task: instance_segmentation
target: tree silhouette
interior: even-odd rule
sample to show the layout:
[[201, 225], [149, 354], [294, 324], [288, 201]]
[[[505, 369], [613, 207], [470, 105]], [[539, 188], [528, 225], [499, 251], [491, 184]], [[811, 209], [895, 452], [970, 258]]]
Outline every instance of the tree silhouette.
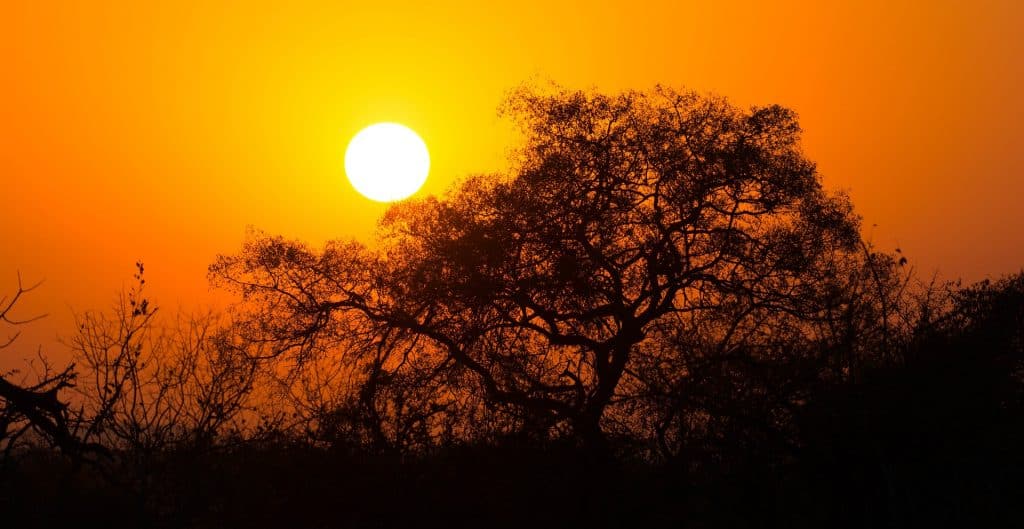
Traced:
[[86, 441], [98, 440], [106, 446], [128, 451], [151, 453], [175, 447], [207, 448], [247, 409], [258, 373], [255, 362], [234, 354], [221, 337], [217, 319], [213, 314], [179, 315], [171, 326], [157, 326], [156, 319], [159, 309], [145, 297], [144, 265], [140, 262], [136, 264], [135, 286], [122, 294], [112, 313], [87, 312], [77, 317], [78, 332], [68, 341], [79, 369], [81, 410], [75, 435]]
[[[0, 453], [6, 461], [16, 449], [26, 434], [33, 433], [65, 454], [77, 459], [86, 451], [106, 452], [104, 448], [98, 445], [83, 442], [74, 434], [72, 417], [67, 402], [59, 397], [60, 392], [75, 385], [76, 376], [74, 364], [56, 370], [41, 353], [37, 355], [39, 365], [34, 368], [34, 377], [24, 376], [21, 382], [12, 382], [9, 378], [17, 372], [0, 373]], [[14, 294], [0, 298], [0, 321], [8, 331], [40, 319], [46, 315], [25, 318], [15, 317], [14, 311], [24, 295], [38, 287], [41, 283], [25, 287], [19, 273], [17, 289]], [[0, 345], [0, 351], [12, 346], [20, 335], [20, 331], [14, 330]]]
[[417, 343], [417, 352], [462, 385], [448, 391], [474, 392], [490, 406], [519, 414], [518, 422], [543, 432], [566, 430], [594, 450], [603, 451], [609, 410], [646, 397], [641, 367], [687, 354], [658, 340], [663, 324], [727, 314], [733, 318], [725, 333], [749, 332], [760, 312], [800, 315], [808, 311], [805, 284], [820, 274], [822, 262], [856, 250], [858, 224], [845, 197], [825, 194], [814, 166], [800, 154], [796, 116], [778, 105], [743, 111], [718, 98], [660, 88], [649, 93], [629, 92], [613, 96], [562, 90], [547, 94], [527, 87], [515, 93], [503, 107], [525, 130], [525, 143], [515, 156], [511, 174], [472, 177], [447, 196], [403, 203], [390, 209], [382, 222], [384, 234], [378, 253], [353, 245], [331, 245], [321, 254], [296, 243], [255, 238], [236, 256], [221, 257], [210, 269], [215, 280], [237, 287], [244, 296], [282, 312], [247, 328], [249, 340], [285, 348], [341, 337], [356, 313], [378, 337]]

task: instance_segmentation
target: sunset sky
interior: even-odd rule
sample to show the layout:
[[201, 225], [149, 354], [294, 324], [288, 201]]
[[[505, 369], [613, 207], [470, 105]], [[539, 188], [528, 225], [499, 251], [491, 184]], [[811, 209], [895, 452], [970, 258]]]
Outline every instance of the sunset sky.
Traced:
[[1024, 128], [1024, 37], [1024, 4], [1013, 1], [743, 2], [543, 2], [232, 2], [210, 7], [211, 2], [7, 2], [0, 13], [0, 190], [0, 293], [11, 292], [19, 269], [26, 280], [47, 280], [23, 307], [22, 315], [51, 314], [24, 334], [19, 354], [70, 330], [72, 311], [107, 307], [131, 277], [135, 260], [145, 260], [152, 295], [161, 305], [197, 307], [210, 301], [205, 270], [216, 254], [237, 251], [248, 226], [318, 244], [336, 237], [371, 241], [377, 218], [387, 207], [359, 196], [344, 179], [343, 156], [346, 143], [360, 128], [378, 121], [402, 122], [422, 135], [433, 157], [430, 177], [418, 196], [440, 192], [466, 174], [501, 170], [516, 136], [495, 111], [508, 91], [531, 79], [606, 91], [649, 88], [658, 83], [724, 95], [740, 106], [780, 103], [800, 113], [806, 154], [818, 163], [827, 187], [848, 190], [864, 220], [866, 233], [882, 250], [900, 247], [920, 270], [973, 280], [1018, 271], [1024, 263]]

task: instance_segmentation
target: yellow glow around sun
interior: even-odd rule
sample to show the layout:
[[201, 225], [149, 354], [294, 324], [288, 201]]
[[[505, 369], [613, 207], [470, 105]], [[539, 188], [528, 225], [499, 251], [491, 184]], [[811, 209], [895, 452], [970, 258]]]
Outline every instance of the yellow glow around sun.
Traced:
[[414, 194], [425, 182], [429, 172], [430, 160], [426, 145], [414, 131], [402, 125], [394, 123], [378, 123], [365, 128], [355, 135], [348, 145], [345, 155], [345, 168], [349, 181], [358, 192], [370, 199], [381, 202], [389, 202], [401, 200]]

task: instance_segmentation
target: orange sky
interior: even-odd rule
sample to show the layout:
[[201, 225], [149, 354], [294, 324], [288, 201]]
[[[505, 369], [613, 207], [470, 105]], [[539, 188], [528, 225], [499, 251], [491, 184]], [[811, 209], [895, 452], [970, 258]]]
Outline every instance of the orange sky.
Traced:
[[1020, 2], [875, 1], [867, 2], [743, 2], [724, 7], [717, 2], [564, 2], [541, 0], [490, 5], [482, 2], [232, 2], [209, 8], [210, 2], [54, 2], [7, 2], [0, 10], [0, 197], [0, 293], [15, 287], [15, 271], [47, 282], [24, 306], [23, 315], [46, 311], [52, 315], [26, 332], [17, 355], [31, 354], [30, 345], [70, 331], [71, 309], [104, 308], [131, 276], [135, 259], [145, 260], [153, 294], [163, 306], [198, 305], [208, 298], [205, 268], [217, 253], [237, 250], [248, 225], [317, 243], [332, 238], [370, 238], [382, 206], [358, 196], [344, 180], [342, 155], [348, 139], [361, 127], [376, 121], [399, 121], [419, 131], [431, 149], [433, 167], [424, 193], [438, 192], [467, 173], [501, 169], [513, 135], [494, 112], [506, 91], [531, 78], [549, 79], [573, 88], [648, 88], [657, 82], [719, 93], [742, 105], [781, 103], [800, 113], [807, 155], [818, 162], [828, 187], [848, 189], [880, 248], [901, 247], [920, 268], [972, 280], [1019, 270], [1024, 263], [1024, 181], [1023, 9]]

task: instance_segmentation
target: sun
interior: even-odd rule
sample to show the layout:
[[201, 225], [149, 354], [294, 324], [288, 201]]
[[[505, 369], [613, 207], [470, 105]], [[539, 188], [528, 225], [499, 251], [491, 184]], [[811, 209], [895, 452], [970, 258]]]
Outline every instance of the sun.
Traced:
[[377, 123], [361, 130], [352, 138], [345, 152], [345, 170], [351, 184], [359, 193], [372, 200], [383, 202], [391, 202], [404, 199], [415, 193], [425, 182], [429, 173], [430, 159], [426, 144], [414, 131], [403, 125], [395, 123]]

